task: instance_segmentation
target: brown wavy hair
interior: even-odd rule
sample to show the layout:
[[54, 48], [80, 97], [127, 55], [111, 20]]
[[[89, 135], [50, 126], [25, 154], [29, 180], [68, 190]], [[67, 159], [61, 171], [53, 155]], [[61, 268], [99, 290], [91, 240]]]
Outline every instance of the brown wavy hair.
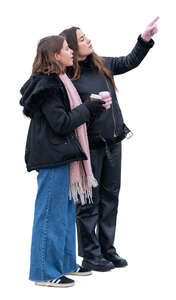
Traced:
[[[80, 75], [80, 68], [78, 60], [78, 54], [79, 50], [78, 47], [78, 43], [76, 33], [77, 30], [81, 28], [78, 27], [71, 27], [61, 32], [60, 35], [64, 37], [66, 40], [68, 44], [69, 48], [71, 48], [74, 52], [74, 60], [73, 67], [72, 67], [74, 71], [72, 75], [72, 80], [76, 80], [79, 79]], [[99, 72], [106, 75], [111, 81], [113, 85], [113, 87], [117, 90], [113, 76], [110, 71], [106, 68], [105, 67], [103, 63], [103, 58], [98, 55], [93, 51], [93, 53], [89, 55], [89, 60], [91, 65]]]
[[54, 58], [54, 54], [57, 53], [59, 54], [63, 46], [63, 45], [65, 38], [62, 36], [56, 36], [52, 35], [54, 36], [49, 36], [44, 38], [39, 41], [37, 48], [37, 53], [33, 63], [32, 71], [32, 75], [41, 72], [45, 74], [57, 73], [58, 74], [64, 73], [65, 69], [65, 67], [58, 61]]

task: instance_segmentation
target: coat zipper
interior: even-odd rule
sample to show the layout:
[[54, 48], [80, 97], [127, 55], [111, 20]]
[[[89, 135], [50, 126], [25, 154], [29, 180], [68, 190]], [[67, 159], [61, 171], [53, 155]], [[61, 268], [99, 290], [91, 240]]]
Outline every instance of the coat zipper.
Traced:
[[[114, 113], [113, 100], [112, 103], [112, 114], [114, 125], [114, 137], [117, 137], [117, 126], [115, 125], [117, 125], [115, 121]], [[107, 80], [105, 76], [104, 76], [106, 83], [106, 84], [108, 88], [109, 93], [110, 91], [110, 95], [111, 95], [110, 88]]]

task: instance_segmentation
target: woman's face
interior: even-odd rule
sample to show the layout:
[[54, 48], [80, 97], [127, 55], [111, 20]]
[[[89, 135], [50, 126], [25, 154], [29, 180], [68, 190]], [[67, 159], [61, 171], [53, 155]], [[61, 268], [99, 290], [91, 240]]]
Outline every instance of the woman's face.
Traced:
[[78, 60], [82, 60], [87, 59], [85, 58], [93, 52], [93, 48], [91, 44], [91, 40], [87, 38], [83, 32], [79, 29], [77, 29], [76, 32], [77, 39], [78, 45]]
[[67, 43], [65, 39], [63, 45], [63, 46], [59, 54], [57, 53], [55, 53], [55, 59], [61, 62], [65, 67], [72, 66], [73, 64], [73, 50], [69, 48]]

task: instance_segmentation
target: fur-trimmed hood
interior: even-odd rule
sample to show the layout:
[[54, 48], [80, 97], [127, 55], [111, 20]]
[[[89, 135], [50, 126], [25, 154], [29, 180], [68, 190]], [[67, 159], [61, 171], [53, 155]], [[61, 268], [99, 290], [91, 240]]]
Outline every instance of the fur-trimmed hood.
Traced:
[[46, 94], [51, 93], [53, 94], [58, 93], [59, 89], [63, 89], [63, 86], [60, 79], [59, 78], [56, 73], [51, 74], [49, 75], [42, 73], [38, 73], [36, 74], [31, 76], [25, 83], [22, 87], [20, 91], [21, 95], [22, 93], [22, 97], [20, 100], [20, 106], [21, 104], [24, 108], [23, 109], [23, 113], [27, 116], [31, 118], [36, 110], [38, 110], [44, 99], [43, 95]]

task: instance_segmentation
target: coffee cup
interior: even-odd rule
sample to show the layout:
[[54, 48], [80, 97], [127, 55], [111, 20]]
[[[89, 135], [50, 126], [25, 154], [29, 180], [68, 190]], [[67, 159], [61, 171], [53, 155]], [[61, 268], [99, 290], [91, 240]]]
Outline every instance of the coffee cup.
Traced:
[[100, 95], [96, 94], [91, 94], [90, 97], [91, 101], [100, 100], [102, 100]]

